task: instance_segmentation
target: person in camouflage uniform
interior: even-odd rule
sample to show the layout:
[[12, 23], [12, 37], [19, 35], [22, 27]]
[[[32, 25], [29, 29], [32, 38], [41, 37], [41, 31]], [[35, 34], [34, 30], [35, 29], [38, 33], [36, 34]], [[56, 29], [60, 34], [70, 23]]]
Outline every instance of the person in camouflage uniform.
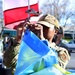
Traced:
[[23, 27], [23, 23], [20, 23], [19, 25], [14, 28], [17, 28], [17, 37], [15, 39], [11, 38], [10, 39], [8, 42], [9, 46], [5, 51], [3, 55], [3, 64], [7, 67], [5, 68], [10, 68], [12, 70], [12, 74], [14, 74], [16, 65], [19, 52], [21, 40], [22, 34], [22, 32], [24, 28]]
[[51, 45], [53, 49], [54, 48], [57, 52], [59, 57], [59, 62], [60, 60], [59, 64], [65, 69], [67, 64], [68, 64], [68, 63], [70, 59], [70, 52], [68, 47], [62, 42], [62, 38], [64, 34], [63, 32], [63, 28], [60, 26], [58, 30], [57, 36], [56, 34], [53, 40], [53, 42], [56, 42], [51, 44], [53, 45]]
[[49, 46], [55, 50], [57, 52], [58, 56], [59, 65], [63, 68], [65, 69], [66, 66], [70, 59], [70, 55], [68, 53], [67, 49], [63, 48], [58, 46], [53, 42], [52, 41], [54, 37], [55, 34], [56, 36], [59, 28], [59, 24], [57, 19], [53, 16], [49, 14], [45, 15], [41, 17], [40, 18], [38, 22], [36, 23], [42, 26], [40, 29], [41, 29], [40, 34], [40, 39], [43, 40], [48, 40], [49, 42]]

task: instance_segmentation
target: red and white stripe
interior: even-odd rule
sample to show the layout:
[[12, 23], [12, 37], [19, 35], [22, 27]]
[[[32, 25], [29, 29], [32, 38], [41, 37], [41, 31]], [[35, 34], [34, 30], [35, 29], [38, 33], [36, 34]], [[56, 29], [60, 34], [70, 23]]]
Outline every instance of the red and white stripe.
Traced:
[[[26, 10], [28, 10], [28, 1], [29, 1], [30, 7], [31, 8], [32, 8], [37, 11], [38, 11], [38, 0], [7, 0], [3, 0], [3, 7], [4, 17], [4, 21], [5, 25], [11, 24], [17, 22], [25, 20], [25, 18], [29, 17], [28, 16], [28, 13], [25, 13]], [[12, 27], [13, 29], [14, 24]], [[11, 27], [11, 26], [10, 25], [10, 27]]]

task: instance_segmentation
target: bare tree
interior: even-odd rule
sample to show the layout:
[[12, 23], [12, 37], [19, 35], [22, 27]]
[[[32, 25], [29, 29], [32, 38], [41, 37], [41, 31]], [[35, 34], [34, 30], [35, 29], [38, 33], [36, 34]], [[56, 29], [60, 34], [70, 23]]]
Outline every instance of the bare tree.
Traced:
[[74, 7], [72, 7], [68, 8], [70, 4], [70, 0], [42, 0], [43, 2], [43, 3], [40, 7], [40, 8], [42, 12], [42, 13], [47, 14], [45, 13], [49, 13], [55, 16], [59, 21], [60, 22], [63, 17], [65, 19], [64, 26], [67, 25], [67, 20], [73, 16], [75, 16], [75, 12], [74, 14], [75, 10]]

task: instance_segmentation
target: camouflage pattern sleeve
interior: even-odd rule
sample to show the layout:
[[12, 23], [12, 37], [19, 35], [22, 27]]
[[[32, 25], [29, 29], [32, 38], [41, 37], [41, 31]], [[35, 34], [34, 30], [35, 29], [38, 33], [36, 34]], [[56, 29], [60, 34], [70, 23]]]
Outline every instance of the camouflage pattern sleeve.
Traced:
[[16, 44], [18, 45], [14, 47], [12, 46], [11, 46], [4, 52], [3, 59], [3, 64], [8, 68], [12, 68], [10, 69], [15, 70], [16, 63], [19, 51], [20, 44]]
[[68, 64], [69, 60], [70, 60], [70, 56], [67, 49], [66, 49], [62, 47], [57, 46], [55, 43], [52, 43], [50, 46], [52, 49], [53, 47], [54, 51], [55, 49], [58, 54], [58, 60], [61, 67], [65, 69], [67, 64]]

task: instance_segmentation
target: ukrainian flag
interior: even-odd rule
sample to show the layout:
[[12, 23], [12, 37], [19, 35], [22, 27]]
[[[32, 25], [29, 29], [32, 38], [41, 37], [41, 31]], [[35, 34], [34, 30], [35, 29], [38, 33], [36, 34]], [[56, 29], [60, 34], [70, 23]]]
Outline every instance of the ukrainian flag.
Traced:
[[20, 46], [20, 51], [18, 57], [18, 59], [16, 67], [15, 75], [75, 75], [68, 72], [64, 73], [63, 73], [60, 71], [58, 70], [61, 69], [61, 68], [58, 69], [58, 65], [53, 66], [55, 65], [53, 64], [58, 64], [57, 53], [56, 54], [55, 50], [52, 49], [47, 46], [48, 42], [49, 41], [45, 41], [45, 43], [42, 42], [44, 41], [42, 41], [32, 32], [28, 30], [27, 30], [24, 35], [22, 41], [21, 45]]

